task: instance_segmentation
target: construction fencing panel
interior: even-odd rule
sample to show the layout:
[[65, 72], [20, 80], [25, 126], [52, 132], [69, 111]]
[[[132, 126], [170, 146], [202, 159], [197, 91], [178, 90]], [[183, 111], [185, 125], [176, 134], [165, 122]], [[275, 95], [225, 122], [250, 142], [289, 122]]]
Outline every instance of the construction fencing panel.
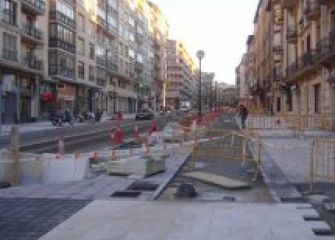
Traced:
[[278, 114], [274, 115], [268, 114], [250, 114], [247, 120], [246, 125], [248, 129], [259, 130], [284, 129], [292, 129], [297, 131], [320, 130], [331, 130], [335, 129], [335, 116], [332, 114]]
[[313, 141], [312, 148], [311, 160], [310, 165], [310, 189], [311, 193], [314, 189], [315, 182], [335, 182], [335, 139], [320, 139]]
[[[242, 133], [234, 131], [214, 130], [206, 130], [204, 129], [195, 131], [194, 136], [194, 141], [195, 143], [191, 157], [194, 167], [196, 162], [199, 158], [212, 157], [214, 158], [228, 160], [235, 160], [241, 162], [242, 165], [249, 161], [254, 162], [256, 167], [255, 168], [255, 173], [253, 179], [255, 182], [259, 173], [260, 165], [260, 156], [261, 142], [259, 138], [254, 136], [250, 133]], [[249, 150], [250, 143], [257, 147], [256, 154], [251, 154]]]

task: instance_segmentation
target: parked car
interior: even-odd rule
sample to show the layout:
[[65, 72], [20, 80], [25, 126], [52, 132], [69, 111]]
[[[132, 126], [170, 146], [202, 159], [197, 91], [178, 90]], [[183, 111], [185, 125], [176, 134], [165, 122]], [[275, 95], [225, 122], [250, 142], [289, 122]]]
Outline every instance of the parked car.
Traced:
[[135, 117], [136, 122], [137, 121], [142, 120], [150, 120], [154, 119], [154, 115], [150, 110], [146, 109], [142, 110], [142, 111], [137, 113]]

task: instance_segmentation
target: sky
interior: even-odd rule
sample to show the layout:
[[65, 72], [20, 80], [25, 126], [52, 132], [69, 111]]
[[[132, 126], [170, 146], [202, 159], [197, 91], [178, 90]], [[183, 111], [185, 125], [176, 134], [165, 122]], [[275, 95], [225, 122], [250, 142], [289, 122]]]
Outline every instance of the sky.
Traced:
[[194, 58], [198, 49], [204, 50], [206, 55], [203, 64], [202, 70], [206, 72], [215, 72], [217, 81], [231, 84], [235, 84], [235, 68], [239, 63], [243, 54], [246, 50], [246, 42], [247, 36], [253, 32], [253, 20], [258, 2], [258, 0], [158, 0], [151, 0], [156, 3], [167, 18], [170, 26], [170, 37], [181, 41]]

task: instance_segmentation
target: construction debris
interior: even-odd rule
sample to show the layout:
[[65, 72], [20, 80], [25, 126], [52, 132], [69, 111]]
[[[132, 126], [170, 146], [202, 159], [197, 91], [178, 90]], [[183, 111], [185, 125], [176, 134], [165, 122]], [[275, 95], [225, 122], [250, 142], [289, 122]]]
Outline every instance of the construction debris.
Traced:
[[230, 190], [238, 190], [248, 188], [250, 187], [250, 184], [241, 181], [211, 173], [200, 171], [195, 171], [197, 172], [192, 172], [183, 174], [184, 177], [196, 180], [210, 184], [211, 184]]

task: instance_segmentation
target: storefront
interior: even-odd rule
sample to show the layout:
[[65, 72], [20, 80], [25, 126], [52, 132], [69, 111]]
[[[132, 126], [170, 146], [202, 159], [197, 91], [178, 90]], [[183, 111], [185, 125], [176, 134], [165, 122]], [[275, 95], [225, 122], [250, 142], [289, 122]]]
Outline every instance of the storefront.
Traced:
[[57, 86], [57, 102], [56, 107], [57, 105], [57, 110], [62, 112], [66, 110], [68, 110], [72, 112], [75, 110], [76, 106], [76, 99], [77, 87], [73, 85], [67, 84], [61, 84]]

